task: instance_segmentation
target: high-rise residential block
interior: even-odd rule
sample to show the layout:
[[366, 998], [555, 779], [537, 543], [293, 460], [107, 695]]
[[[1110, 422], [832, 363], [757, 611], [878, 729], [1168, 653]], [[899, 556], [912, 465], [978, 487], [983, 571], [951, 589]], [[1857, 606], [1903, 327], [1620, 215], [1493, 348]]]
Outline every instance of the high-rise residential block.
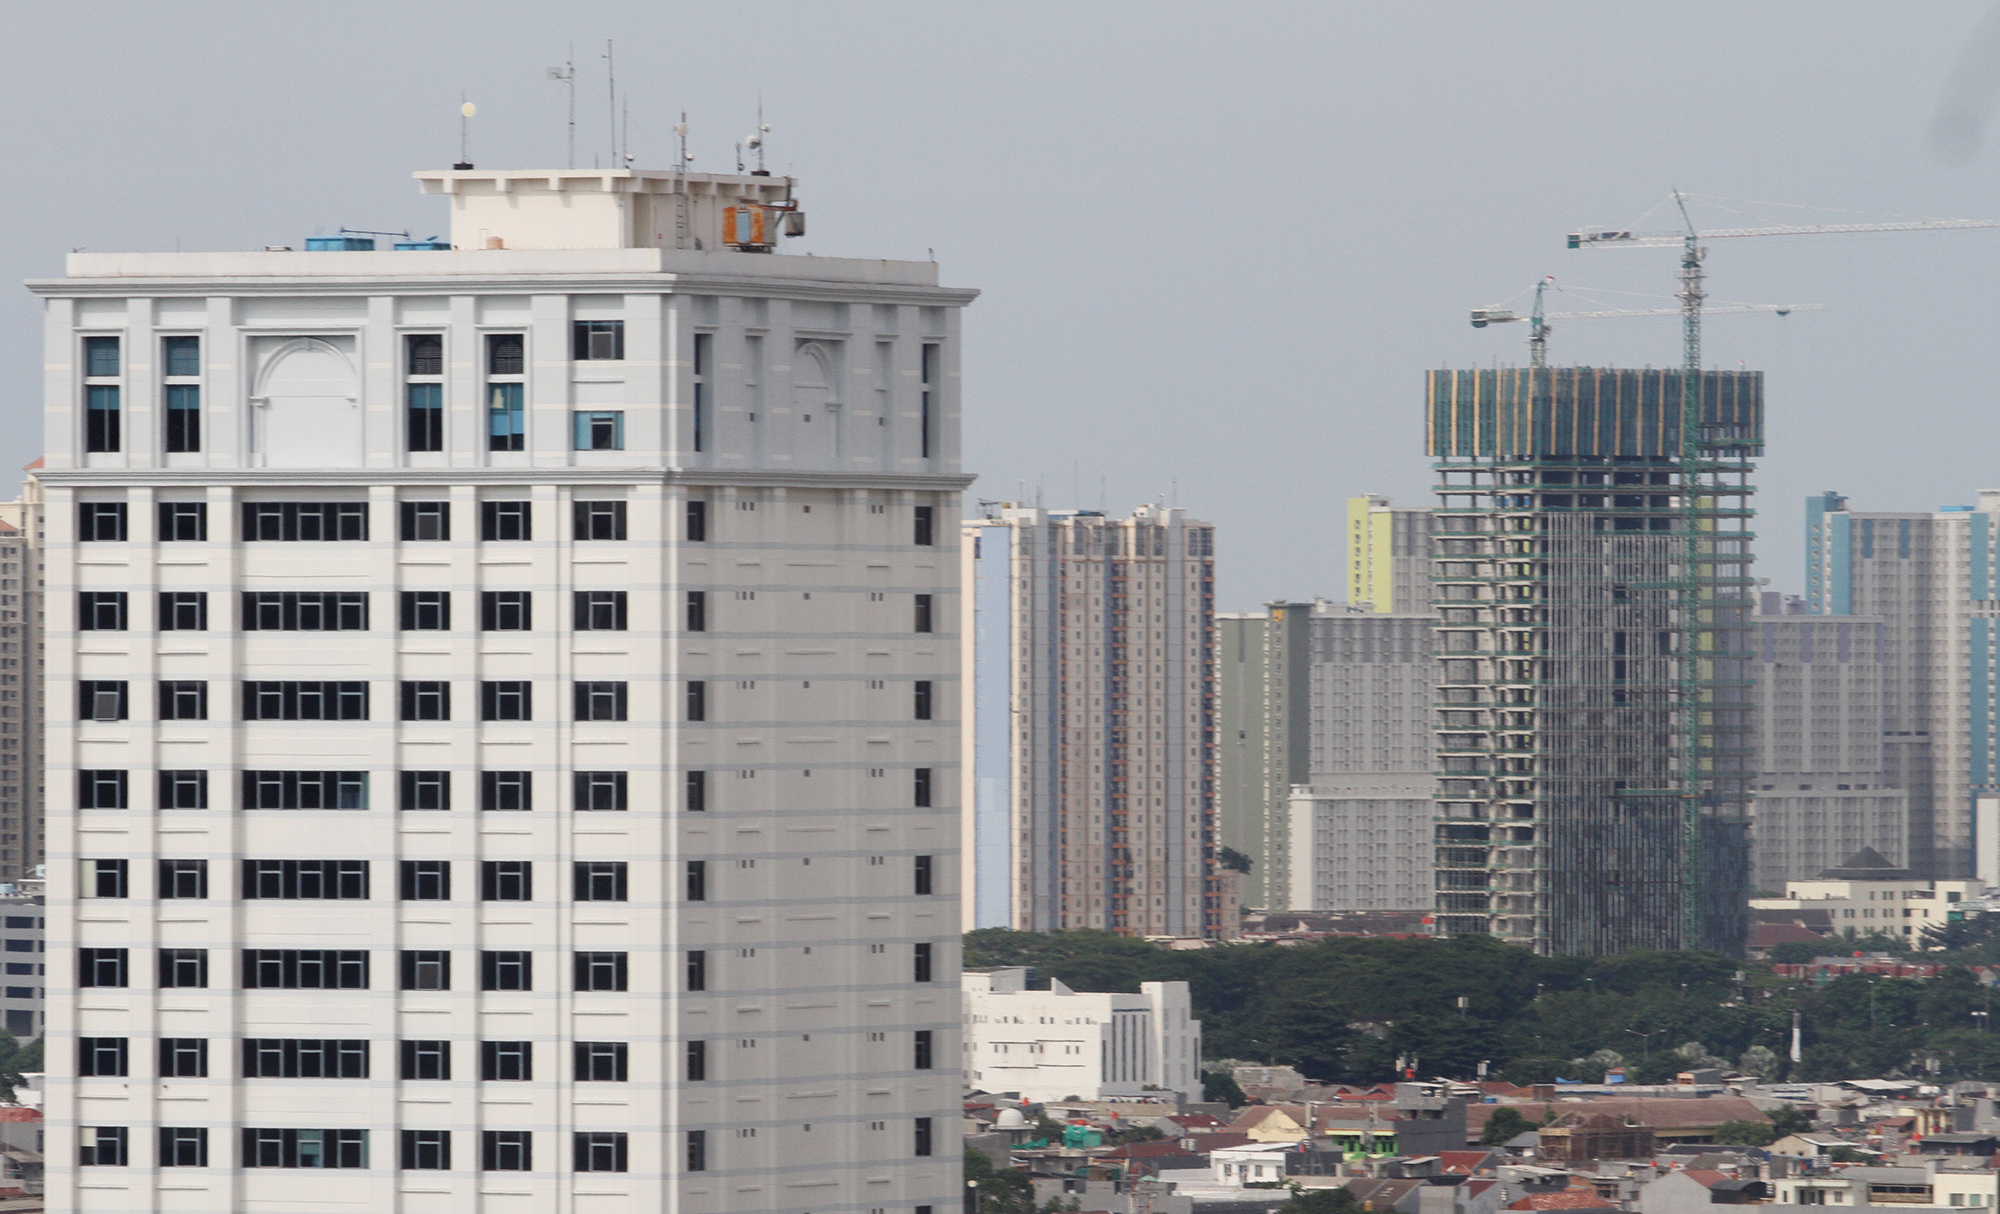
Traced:
[[[1233, 875], [1214, 871], [1214, 529], [1176, 507], [1143, 506], [1121, 520], [1095, 512], [1006, 507], [963, 526], [966, 709], [973, 717], [963, 762], [973, 781], [964, 834], [973, 862], [968, 879], [969, 925], [1039, 930], [1094, 928], [1147, 936], [1233, 936], [1238, 915]], [[994, 873], [1008, 873], [1004, 892]]]
[[1230, 613], [1217, 616], [1217, 836], [1220, 844], [1246, 857], [1251, 865], [1243, 880], [1243, 903], [1259, 909], [1291, 909], [1289, 805], [1293, 787], [1309, 781], [1312, 738], [1311, 630], [1316, 603], [1273, 603], [1261, 613]]
[[957, 1033], [957, 581], [959, 312], [974, 293], [938, 285], [935, 264], [778, 255], [772, 247], [795, 211], [789, 178], [631, 171], [458, 171], [417, 174], [451, 209], [451, 239], [389, 251], [318, 237], [303, 251], [71, 254], [65, 276], [30, 284], [45, 305], [49, 709], [50, 893], [49, 1204], [66, 1210], [331, 1208], [410, 1211], [933, 1211], [959, 1202]]
[[42, 517], [37, 496], [40, 487], [31, 477], [20, 500], [0, 504], [0, 881], [17, 882], [34, 876], [43, 864], [43, 632], [46, 612], [43, 591]]
[[1379, 613], [1422, 614], [1431, 611], [1432, 544], [1433, 516], [1429, 509], [1394, 509], [1389, 498], [1377, 494], [1348, 498], [1349, 604]]
[[1762, 373], [1709, 371], [1689, 386], [1701, 412], [1682, 426], [1683, 374], [1676, 370], [1513, 368], [1429, 373], [1428, 446], [1440, 478], [1436, 528], [1438, 809], [1436, 867], [1439, 931], [1492, 934], [1551, 953], [1604, 954], [1636, 947], [1741, 949], [1746, 931], [1746, 810], [1751, 772], [1748, 662], [1751, 462], [1762, 443]]

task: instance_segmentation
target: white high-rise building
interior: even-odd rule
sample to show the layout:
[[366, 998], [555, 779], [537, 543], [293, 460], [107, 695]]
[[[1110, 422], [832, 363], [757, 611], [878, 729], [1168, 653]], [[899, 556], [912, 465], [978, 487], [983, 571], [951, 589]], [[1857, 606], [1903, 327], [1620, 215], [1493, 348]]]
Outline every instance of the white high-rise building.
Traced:
[[801, 226], [789, 178], [624, 171], [460, 171], [416, 174], [451, 210], [451, 242], [366, 252], [348, 237], [255, 253], [71, 254], [66, 277], [30, 284], [46, 305], [47, 451], [49, 904], [48, 1201], [64, 1211], [329, 1211], [864, 1211], [926, 1214], [958, 1204], [957, 723], [958, 314], [975, 293], [938, 286], [936, 264], [775, 255], [779, 229]]

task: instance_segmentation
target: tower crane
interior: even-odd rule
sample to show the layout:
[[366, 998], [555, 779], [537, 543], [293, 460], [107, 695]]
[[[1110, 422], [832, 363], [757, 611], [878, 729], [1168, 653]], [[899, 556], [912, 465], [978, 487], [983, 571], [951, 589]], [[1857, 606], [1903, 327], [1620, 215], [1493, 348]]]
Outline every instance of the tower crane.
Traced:
[[[1494, 307], [1471, 310], [1470, 322], [1473, 328], [1483, 328], [1489, 325], [1513, 322], [1527, 322], [1531, 326], [1528, 342], [1531, 368], [1547, 366], [1548, 335], [1552, 328], [1547, 322], [1557, 320], [1662, 316], [1682, 314], [1680, 308], [1632, 309], [1610, 309], [1547, 313], [1544, 306], [1544, 293], [1554, 282], [1553, 277], [1544, 277], [1535, 284], [1533, 309], [1526, 315], [1510, 309]], [[1795, 311], [1824, 311], [1824, 305], [1762, 305], [1728, 304], [1702, 308], [1704, 315], [1756, 313], [1769, 313], [1784, 317]]]

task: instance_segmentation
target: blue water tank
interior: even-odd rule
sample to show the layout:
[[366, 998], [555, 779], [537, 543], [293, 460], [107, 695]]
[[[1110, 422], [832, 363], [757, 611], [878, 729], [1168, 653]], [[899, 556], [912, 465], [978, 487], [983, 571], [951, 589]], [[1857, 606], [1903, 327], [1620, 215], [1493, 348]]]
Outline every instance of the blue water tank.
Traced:
[[372, 251], [375, 247], [374, 240], [368, 237], [348, 236], [316, 236], [307, 238], [306, 251]]
[[397, 242], [393, 246], [395, 251], [448, 251], [452, 247], [448, 241], [425, 240], [423, 241]]

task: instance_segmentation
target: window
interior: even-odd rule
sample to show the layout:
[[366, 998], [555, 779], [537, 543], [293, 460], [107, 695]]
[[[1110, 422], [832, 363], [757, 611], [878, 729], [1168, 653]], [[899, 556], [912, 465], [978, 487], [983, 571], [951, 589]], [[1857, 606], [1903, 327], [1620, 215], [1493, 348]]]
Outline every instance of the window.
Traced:
[[362, 860], [265, 860], [247, 859], [242, 861], [242, 898], [248, 899], [317, 900], [364, 900], [369, 898], [369, 862]]
[[686, 977], [686, 990], [690, 992], [698, 992], [707, 990], [706, 950], [693, 950], [688, 952], [685, 971]]
[[78, 773], [79, 809], [123, 809], [128, 807], [128, 773], [121, 770], [83, 770]]
[[919, 1157], [925, 1157], [933, 1154], [933, 1118], [914, 1118], [914, 1154]]
[[706, 1131], [700, 1130], [687, 1131], [685, 1169], [690, 1172], [706, 1171], [707, 1166], [706, 1139]]
[[575, 809], [579, 811], [623, 811], [628, 808], [627, 785], [627, 772], [588, 772], [580, 771], [573, 773]]
[[480, 1079], [488, 1081], [530, 1081], [533, 1077], [533, 1043], [526, 1041], [485, 1041], [480, 1043], [481, 1067]]
[[83, 542], [99, 541], [106, 542], [124, 541], [127, 537], [127, 508], [124, 502], [83, 502], [78, 504], [78, 541]]
[[576, 631], [625, 631], [627, 627], [627, 591], [576, 591], [574, 595], [573, 626]]
[[414, 453], [444, 451], [444, 431], [443, 384], [433, 383], [410, 383], [406, 385], [406, 413], [407, 449]]
[[128, 683], [124, 681], [82, 680], [79, 684], [79, 716], [86, 721], [110, 722], [128, 719]]
[[415, 1130], [405, 1129], [399, 1131], [399, 1164], [402, 1170], [449, 1170], [451, 1166], [451, 1130]]
[[[696, 452], [703, 452], [708, 428], [708, 415], [711, 398], [712, 334], [698, 334], [693, 336], [692, 397], [692, 449]], [[690, 534], [689, 539], [701, 538]]]
[[208, 895], [208, 861], [204, 859], [162, 859], [157, 862], [157, 896], [161, 899], [206, 899]]
[[525, 447], [524, 384], [516, 378], [509, 382], [498, 382], [494, 377], [519, 377], [525, 373], [524, 336], [517, 334], [494, 334], [486, 337], [489, 404], [489, 451], [520, 451]]
[[108, 591], [78, 592], [78, 629], [82, 631], [124, 631], [128, 629], [127, 616], [128, 595], [124, 592]]
[[79, 960], [78, 986], [88, 988], [126, 988], [129, 984], [129, 951], [123, 948], [87, 948], [78, 949]]
[[482, 951], [480, 955], [481, 963], [481, 989], [487, 991], [532, 991], [532, 954], [526, 951]]
[[938, 373], [939, 345], [934, 343], [926, 343], [921, 346], [920, 359], [920, 457], [928, 459], [932, 456], [934, 424], [934, 410], [933, 405], [939, 385]]
[[316, 809], [368, 809], [368, 773], [357, 771], [265, 771], [247, 770], [242, 773], [242, 804], [245, 809], [311, 810]]
[[690, 542], [707, 542], [707, 502], [702, 500], [689, 500], [685, 507], [685, 541]]
[[913, 794], [915, 807], [929, 808], [933, 806], [933, 781], [931, 768], [915, 768], [913, 774]]
[[156, 504], [156, 528], [160, 542], [189, 542], [206, 540], [206, 502], [161, 502]]
[[685, 619], [685, 630], [691, 632], [702, 632], [707, 630], [707, 596], [705, 591], [687, 591], [686, 596]]
[[405, 631], [450, 630], [450, 591], [402, 591], [399, 596], [399, 628]]
[[158, 688], [158, 715], [161, 720], [208, 720], [208, 685], [206, 681], [162, 681]]
[[161, 1038], [158, 1043], [158, 1078], [204, 1077], [208, 1075], [208, 1040], [195, 1038]]
[[482, 861], [480, 875], [481, 901], [511, 901], [522, 902], [532, 900], [532, 861]]
[[931, 720], [933, 716], [932, 680], [916, 680], [913, 686], [913, 708], [914, 720]]
[[913, 982], [926, 983], [933, 981], [933, 945], [929, 943], [918, 943], [913, 946]]
[[932, 546], [935, 542], [935, 506], [915, 506], [913, 518], [913, 544], [919, 546]]
[[575, 501], [573, 505], [573, 539], [578, 541], [595, 540], [623, 540], [627, 539], [626, 506], [625, 501]]
[[481, 631], [523, 631], [531, 629], [531, 591], [487, 591], [480, 594]]
[[368, 719], [369, 686], [366, 682], [245, 681], [243, 685], [245, 721], [363, 720]]
[[369, 623], [369, 595], [365, 592], [286, 592], [242, 591], [242, 628], [246, 631], [346, 631], [367, 630]]
[[402, 721], [447, 721], [451, 719], [450, 683], [440, 681], [405, 681], [400, 686], [400, 715]]
[[404, 541], [446, 541], [450, 539], [450, 525], [451, 503], [447, 501], [406, 501], [399, 503], [400, 527], [400, 539]]
[[164, 448], [169, 453], [192, 453], [201, 451], [200, 401], [201, 389], [199, 384], [167, 383], [164, 388], [165, 419]]
[[706, 681], [695, 680], [687, 682], [685, 695], [686, 709], [686, 719], [691, 722], [701, 722], [707, 719]]
[[91, 453], [118, 452], [121, 448], [121, 422], [120, 387], [115, 384], [90, 384], [85, 386], [85, 451]]
[[128, 1166], [128, 1127], [79, 1127], [78, 1132], [78, 1166]]
[[162, 356], [163, 374], [169, 378], [196, 377], [201, 374], [201, 368], [199, 348], [201, 338], [194, 336], [171, 336], [162, 338]]
[[707, 1080], [707, 1042], [702, 1040], [692, 1040], [685, 1043], [685, 1079], [691, 1082]]
[[623, 1042], [594, 1042], [578, 1041], [573, 1043], [573, 1054], [575, 1078], [578, 1082], [627, 1082], [627, 1044]]
[[128, 861], [123, 859], [81, 860], [82, 897], [121, 899], [129, 897]]
[[579, 902], [626, 902], [628, 895], [628, 863], [613, 861], [576, 861], [573, 868], [573, 898]]
[[499, 1131], [481, 1131], [481, 1171], [532, 1171], [532, 1132], [515, 1130]]
[[406, 374], [410, 376], [440, 376], [444, 373], [443, 334], [412, 334], [405, 337]]
[[242, 1075], [246, 1078], [348, 1078], [365, 1079], [369, 1077], [369, 1042], [365, 1040], [301, 1039], [268, 1039], [246, 1038], [241, 1041]]
[[158, 1131], [158, 1165], [164, 1167], [206, 1167], [208, 1160], [208, 1130], [204, 1127], [160, 1127]]
[[399, 1077], [406, 1080], [449, 1080], [451, 1076], [451, 1042], [447, 1040], [404, 1040], [399, 1043]]
[[368, 1131], [360, 1129], [263, 1129], [245, 1128], [242, 1132], [242, 1165], [247, 1168], [366, 1168], [368, 1164]]
[[208, 807], [208, 775], [207, 771], [163, 770], [157, 774], [158, 807], [162, 809], [204, 809]]
[[294, 503], [290, 502], [247, 502], [242, 504], [243, 537], [245, 541], [310, 542], [364, 541], [369, 538], [367, 502]]
[[592, 411], [575, 413], [573, 420], [575, 449], [581, 451], [607, 450], [615, 451], [624, 449], [623, 427], [623, 411]]
[[158, 984], [162, 989], [206, 989], [208, 985], [208, 949], [162, 948], [157, 952]]
[[929, 594], [919, 594], [914, 596], [914, 632], [919, 633], [933, 633], [933, 596]]
[[532, 809], [532, 773], [524, 771], [489, 771], [481, 773], [481, 809], [499, 811], [525, 811]]
[[409, 811], [450, 810], [450, 771], [404, 771], [399, 774], [399, 810]]
[[625, 359], [623, 321], [578, 321], [573, 323], [573, 359], [580, 361], [615, 361]]
[[627, 717], [627, 682], [579, 681], [574, 686], [575, 716], [578, 721], [625, 721]]
[[400, 989], [407, 991], [441, 991], [451, 989], [451, 975], [450, 952], [441, 950], [403, 950], [400, 955]]
[[705, 860], [691, 860], [685, 862], [685, 901], [698, 902], [707, 900], [707, 868]]
[[527, 501], [481, 501], [481, 541], [529, 541], [532, 537], [532, 516], [531, 503]]
[[82, 1077], [126, 1077], [128, 1069], [128, 1039], [121, 1037], [78, 1037], [78, 1074]]
[[615, 1131], [574, 1132], [574, 1171], [579, 1172], [598, 1172], [623, 1173], [627, 1171], [627, 1133]]
[[205, 631], [207, 627], [207, 594], [203, 592], [161, 592], [158, 596], [157, 626], [160, 631]]
[[932, 1030], [916, 1030], [913, 1039], [913, 1069], [922, 1070], [933, 1069], [933, 1044], [934, 1036]]
[[577, 952], [574, 956], [574, 970], [575, 990], [582, 992], [627, 991], [627, 952]]
[[446, 860], [401, 860], [399, 864], [399, 899], [407, 901], [443, 901], [451, 899], [450, 876], [451, 862]]
[[705, 812], [707, 808], [707, 771], [687, 771], [685, 775], [685, 793], [686, 803], [685, 807], [688, 812]]
[[245, 949], [242, 953], [244, 989], [367, 989], [369, 982], [369, 954], [362, 950]]
[[485, 721], [526, 721], [532, 719], [532, 696], [531, 683], [524, 681], [481, 682], [481, 719]]
[[929, 855], [913, 856], [913, 894], [920, 896], [928, 896], [933, 894], [933, 857]]

